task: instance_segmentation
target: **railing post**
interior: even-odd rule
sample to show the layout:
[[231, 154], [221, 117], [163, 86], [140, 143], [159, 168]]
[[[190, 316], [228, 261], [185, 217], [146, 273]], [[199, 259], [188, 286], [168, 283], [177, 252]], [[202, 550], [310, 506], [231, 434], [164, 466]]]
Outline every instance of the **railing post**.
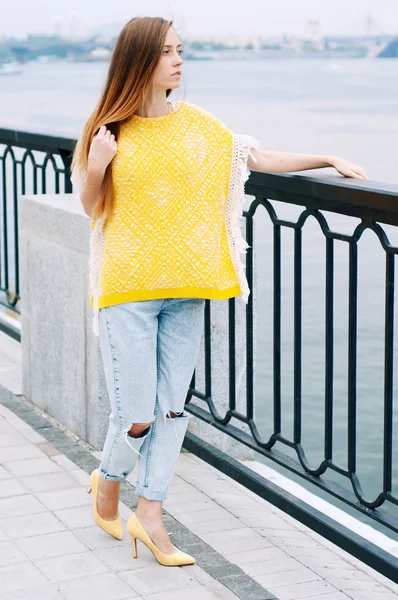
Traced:
[[72, 184], [70, 180], [70, 171], [72, 160], [72, 153], [67, 150], [60, 149], [59, 152], [65, 168], [64, 181], [64, 193], [72, 193], [73, 188]]

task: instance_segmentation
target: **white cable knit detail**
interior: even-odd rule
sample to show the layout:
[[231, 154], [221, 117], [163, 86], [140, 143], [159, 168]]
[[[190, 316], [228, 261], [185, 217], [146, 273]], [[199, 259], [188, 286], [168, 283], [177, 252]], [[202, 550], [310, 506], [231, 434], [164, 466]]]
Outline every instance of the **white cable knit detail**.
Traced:
[[[90, 250], [88, 266], [89, 276], [89, 284], [90, 292], [93, 298], [93, 316], [92, 329], [95, 335], [99, 337], [99, 314], [98, 301], [100, 294], [100, 285], [99, 287], [100, 277], [101, 263], [104, 241], [104, 229], [102, 219], [96, 219], [94, 229], [91, 229], [89, 243]], [[87, 177], [87, 171], [83, 169], [79, 169], [75, 167], [72, 172], [70, 179], [72, 183], [80, 193], [86, 183]]]
[[96, 219], [94, 228], [91, 232], [90, 239], [89, 277], [90, 286], [90, 290], [93, 300], [93, 318], [92, 329], [95, 335], [99, 337], [99, 312], [98, 301], [100, 294], [100, 281], [101, 263], [104, 244], [104, 228], [102, 219]]
[[259, 140], [244, 134], [233, 134], [233, 141], [232, 164], [226, 212], [226, 224], [231, 257], [237, 274], [242, 291], [242, 300], [247, 304], [250, 291], [245, 272], [245, 265], [241, 258], [241, 253], [246, 254], [246, 251], [249, 246], [244, 238], [242, 234], [241, 226], [243, 223], [243, 212], [244, 190], [245, 183], [250, 175], [250, 170], [247, 165], [248, 155], [257, 164], [257, 160], [251, 152], [251, 148], [260, 148], [260, 144]]
[[77, 189], [80, 193], [83, 188], [86, 182], [87, 178], [87, 171], [84, 169], [79, 169], [75, 167], [72, 172], [70, 178], [70, 180], [72, 183]]

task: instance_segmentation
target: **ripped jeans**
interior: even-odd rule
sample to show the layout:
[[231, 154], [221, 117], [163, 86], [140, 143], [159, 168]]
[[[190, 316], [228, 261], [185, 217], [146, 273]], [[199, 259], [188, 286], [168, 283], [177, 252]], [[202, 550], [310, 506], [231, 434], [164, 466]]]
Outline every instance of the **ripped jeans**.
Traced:
[[[105, 441], [99, 470], [103, 478], [109, 480], [123, 480], [130, 474], [138, 459], [137, 495], [153, 500], [165, 500], [190, 417], [184, 411], [185, 401], [197, 359], [203, 329], [205, 300], [201, 298], [166, 298], [122, 303], [100, 309], [100, 344], [106, 383], [111, 406], [108, 431]], [[138, 437], [133, 437], [128, 433], [133, 424], [148, 424], [150, 426]]]

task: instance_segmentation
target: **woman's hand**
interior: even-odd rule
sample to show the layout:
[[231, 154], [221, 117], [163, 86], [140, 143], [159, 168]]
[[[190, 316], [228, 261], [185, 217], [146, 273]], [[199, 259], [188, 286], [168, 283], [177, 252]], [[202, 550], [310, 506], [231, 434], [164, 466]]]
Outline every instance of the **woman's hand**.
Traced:
[[88, 170], [93, 170], [97, 172], [104, 173], [108, 165], [114, 157], [117, 151], [117, 144], [115, 140], [115, 136], [105, 126], [101, 126], [97, 134], [92, 141], [88, 157]]
[[332, 162], [332, 166], [341, 174], [346, 177], [349, 177], [361, 179], [369, 179], [364, 169], [361, 167], [338, 157], [334, 157]]

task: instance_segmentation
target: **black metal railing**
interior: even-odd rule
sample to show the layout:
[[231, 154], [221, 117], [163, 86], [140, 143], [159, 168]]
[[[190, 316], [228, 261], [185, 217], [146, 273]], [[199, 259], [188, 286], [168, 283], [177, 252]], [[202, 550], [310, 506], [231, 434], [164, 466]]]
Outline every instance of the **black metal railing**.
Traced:
[[[221, 413], [212, 398], [211, 337], [211, 303], [207, 301], [204, 351], [205, 391], [197, 388], [194, 373], [187, 399], [187, 409], [193, 414], [234, 439], [393, 531], [398, 532], [397, 506], [398, 498], [393, 492], [393, 474], [397, 483], [398, 468], [394, 456], [393, 423], [398, 421], [394, 403], [394, 360], [397, 350], [394, 334], [395, 263], [398, 252], [398, 187], [355, 180], [347, 180], [338, 176], [319, 179], [304, 176], [265, 174], [253, 171], [246, 185], [246, 194], [254, 197], [244, 212], [248, 245], [246, 271], [250, 289], [255, 285], [254, 271], [264, 257], [253, 258], [257, 243], [254, 226], [260, 211], [270, 221], [272, 233], [272, 283], [268, 288], [273, 297], [272, 316], [273, 359], [272, 396], [268, 414], [268, 436], [261, 435], [254, 415], [263, 409], [261, 394], [255, 394], [254, 354], [259, 352], [255, 338], [255, 319], [262, 315], [263, 307], [258, 300], [256, 316], [251, 293], [246, 311], [246, 399], [239, 411], [237, 407], [236, 386], [235, 299], [229, 300], [229, 406]], [[377, 414], [372, 417], [372, 405], [378, 406], [382, 415], [382, 449], [380, 455], [381, 483], [373, 498], [367, 498], [357, 471], [358, 380], [357, 375], [358, 331], [358, 279], [359, 241], [368, 230], [374, 233], [383, 252], [384, 283], [379, 291], [384, 297], [384, 326], [377, 332], [383, 347], [384, 361], [380, 368], [384, 385], [382, 398], [367, 398], [370, 419], [378, 420]], [[303, 329], [302, 313], [303, 283], [303, 227], [311, 217], [316, 220], [325, 244], [324, 280], [324, 346], [317, 349], [324, 357], [324, 390], [317, 398], [318, 407], [323, 407], [323, 451], [318, 463], [311, 467], [303, 441], [302, 343]], [[392, 579], [398, 582], [398, 560], [352, 532], [334, 524], [317, 510], [302, 503], [285, 492], [203, 441], [188, 432], [185, 443], [187, 448], [312, 528]], [[335, 261], [336, 242], [346, 244], [348, 249], [347, 319], [345, 333], [347, 341], [346, 451], [336, 448], [334, 406], [337, 401], [334, 391], [334, 361], [336, 352], [334, 334], [336, 312], [334, 282], [336, 276]], [[283, 355], [282, 330], [282, 230], [290, 230], [293, 234], [292, 330], [293, 382], [289, 408], [292, 415], [292, 433], [290, 437], [283, 433], [282, 375], [281, 364]], [[358, 219], [350, 234], [337, 232], [328, 223], [336, 214]], [[301, 207], [294, 219], [278, 218], [275, 203]], [[370, 321], [375, 320], [375, 314], [369, 314]], [[395, 237], [395, 244], [391, 243], [389, 236]], [[334, 457], [337, 449], [339, 460]]]
[[[204, 377], [200, 385], [195, 371], [188, 394], [186, 406], [189, 412], [244, 445], [393, 531], [398, 532], [397, 497], [393, 492], [395, 469], [394, 456], [394, 372], [395, 342], [394, 333], [395, 263], [398, 245], [390, 242], [398, 224], [398, 187], [337, 177], [317, 178], [298, 175], [263, 174], [253, 171], [246, 185], [246, 194], [252, 198], [244, 212], [247, 239], [246, 272], [251, 292], [245, 311], [245, 386], [243, 403], [237, 382], [238, 352], [236, 330], [238, 305], [235, 298], [227, 301], [228, 311], [228, 408], [222, 411], [213, 397], [212, 350], [212, 301], [206, 301], [204, 337]], [[358, 263], [360, 255], [359, 241], [369, 230], [374, 233], [384, 254], [384, 281], [379, 290], [384, 297], [383, 327], [377, 332], [384, 346], [383, 371], [384, 389], [378, 400], [383, 420], [381, 463], [382, 479], [380, 489], [369, 499], [363, 491], [363, 483], [357, 471], [358, 374]], [[18, 228], [17, 198], [20, 194], [70, 192], [69, 167], [75, 140], [0, 130], [0, 148], [5, 147], [2, 156], [2, 200], [0, 251], [0, 302], [10, 310], [19, 311]], [[325, 257], [323, 274], [324, 316], [322, 346], [317, 347], [317, 353], [323, 353], [324, 388], [316, 397], [317, 409], [323, 411], [322, 455], [315, 466], [311, 465], [303, 435], [306, 394], [303, 377], [303, 295], [307, 292], [303, 276], [303, 247], [304, 229], [310, 218], [317, 223], [324, 247]], [[392, 579], [398, 581], [398, 560], [347, 530], [322, 513], [300, 501], [188, 431], [184, 443], [185, 447]], [[337, 317], [335, 279], [342, 266], [336, 267], [336, 247], [339, 243], [347, 246], [347, 317], [343, 333], [347, 341], [347, 399], [342, 413], [342, 399], [335, 394], [336, 354], [335, 330]], [[292, 232], [292, 258], [293, 266], [288, 294], [292, 297], [292, 390], [289, 407], [285, 409], [286, 399], [283, 361], [286, 348], [283, 339], [284, 323], [283, 298], [286, 293], [282, 272], [284, 263], [285, 232]], [[266, 381], [270, 403], [265, 407], [265, 395], [257, 391], [256, 382], [263, 343], [256, 340], [257, 322], [267, 311], [271, 312], [267, 334], [272, 342], [272, 376]], [[270, 242], [267, 254], [273, 255], [268, 281], [255, 277], [265, 257], [254, 255], [261, 240], [256, 234], [256, 225], [267, 218]], [[351, 233], [339, 232], [330, 223], [335, 215], [359, 220]], [[344, 420], [346, 445], [335, 442], [337, 404]], [[295, 218], [278, 216], [281, 205], [300, 212]], [[261, 286], [266, 284], [266, 296], [272, 297], [272, 307], [254, 299], [261, 298]], [[291, 422], [292, 436], [284, 432], [284, 419], [288, 413]], [[8, 328], [8, 333], [18, 338], [18, 332]], [[269, 434], [263, 433], [265, 421]]]
[[20, 330], [17, 323], [20, 313], [18, 220], [18, 196], [29, 193], [38, 194], [68, 192], [72, 192], [69, 171], [75, 140], [38, 134], [17, 131], [0, 128], [1, 194], [0, 269], [0, 303], [14, 320], [0, 319], [0, 330], [4, 331], [16, 339], [20, 341]]

